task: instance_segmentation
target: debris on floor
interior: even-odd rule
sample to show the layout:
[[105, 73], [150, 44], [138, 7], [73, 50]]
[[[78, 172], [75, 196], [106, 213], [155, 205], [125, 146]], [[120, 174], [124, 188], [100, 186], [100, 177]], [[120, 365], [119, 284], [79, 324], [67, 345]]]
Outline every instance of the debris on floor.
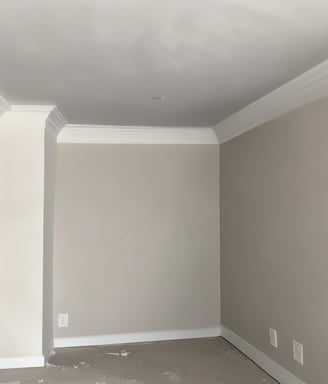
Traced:
[[51, 354], [46, 368], [39, 368], [0, 370], [0, 384], [139, 384], [259, 384], [278, 384], [274, 380], [251, 361], [222, 338], [216, 338], [187, 340], [121, 345], [68, 348], [57, 349]]
[[127, 351], [128, 350], [123, 349], [122, 351], [118, 352], [107, 352], [108, 355], [118, 356], [122, 357], [126, 357], [130, 355], [132, 353]]

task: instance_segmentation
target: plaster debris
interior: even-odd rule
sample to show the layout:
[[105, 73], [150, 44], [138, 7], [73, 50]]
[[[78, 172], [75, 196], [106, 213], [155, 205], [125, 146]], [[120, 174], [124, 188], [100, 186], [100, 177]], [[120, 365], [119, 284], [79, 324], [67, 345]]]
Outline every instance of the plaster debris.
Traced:
[[[52, 358], [47, 366], [52, 368], [30, 368], [27, 375], [26, 370], [8, 370], [3, 375], [0, 370], [0, 384], [71, 384], [75, 383], [96, 384], [143, 384], [147, 383], [166, 384], [198, 383], [215, 384], [242, 383], [277, 384], [277, 382], [260, 369], [244, 356], [240, 356], [232, 346], [220, 338], [208, 339], [183, 340], [167, 342], [164, 347], [159, 343], [109, 346], [96, 346], [89, 349], [78, 347], [69, 350], [64, 348], [56, 350], [56, 356]], [[234, 350], [230, 354], [226, 354], [226, 350]]]
[[165, 372], [164, 371], [163, 375], [168, 377], [172, 382], [179, 382], [181, 380], [179, 375], [177, 373], [169, 371]]
[[51, 351], [49, 356], [51, 357], [56, 355], [56, 352], [57, 351], [53, 350]]
[[73, 368], [74, 368], [76, 369], [82, 367], [80, 366], [85, 367], [90, 367], [90, 364], [87, 363], [83, 361], [81, 362], [80, 362], [77, 364], [73, 364]]
[[55, 365], [48, 362], [46, 363], [46, 367], [55, 368], [64, 368], [61, 366]]
[[108, 355], [118, 356], [125, 357], [129, 356], [132, 353], [130, 352], [129, 352], [124, 349], [120, 352], [107, 352]]
[[132, 353], [130, 352], [129, 352], [124, 349], [120, 352], [120, 354], [121, 356], [126, 357], [130, 355]]

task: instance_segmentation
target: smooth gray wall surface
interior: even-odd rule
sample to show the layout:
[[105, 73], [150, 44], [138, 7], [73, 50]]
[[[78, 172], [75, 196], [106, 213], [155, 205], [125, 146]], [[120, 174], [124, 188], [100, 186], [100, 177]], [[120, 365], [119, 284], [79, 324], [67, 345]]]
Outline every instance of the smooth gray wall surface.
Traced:
[[[233, 331], [309, 384], [326, 384], [327, 380], [328, 306], [327, 301], [328, 291], [328, 130], [328, 98], [291, 113], [284, 117], [254, 129], [220, 146], [221, 200], [222, 324]], [[292, 357], [292, 340], [300, 341], [304, 346], [304, 366], [299, 365]], [[268, 327], [277, 328], [279, 348], [269, 347]]]
[[69, 313], [70, 323], [68, 328], [55, 328], [55, 337], [106, 335], [121, 333], [187, 329], [215, 327], [220, 324], [219, 309], [218, 188], [218, 145], [123, 145], [61, 144], [58, 148], [55, 233], [54, 284], [55, 317], [60, 313]]

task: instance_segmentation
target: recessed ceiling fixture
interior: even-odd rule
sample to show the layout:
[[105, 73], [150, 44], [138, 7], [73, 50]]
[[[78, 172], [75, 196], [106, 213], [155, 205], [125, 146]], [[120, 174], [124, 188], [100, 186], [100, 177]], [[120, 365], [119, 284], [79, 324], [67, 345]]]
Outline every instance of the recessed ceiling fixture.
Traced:
[[166, 97], [164, 96], [160, 96], [154, 95], [156, 96], [152, 96], [152, 99], [156, 101], [162, 101], [166, 99]]

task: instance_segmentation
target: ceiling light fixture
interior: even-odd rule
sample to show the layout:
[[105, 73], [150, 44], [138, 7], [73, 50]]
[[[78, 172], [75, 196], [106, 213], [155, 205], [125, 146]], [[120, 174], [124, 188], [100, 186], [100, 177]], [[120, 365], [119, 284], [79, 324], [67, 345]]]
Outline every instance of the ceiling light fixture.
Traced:
[[162, 101], [166, 99], [166, 97], [164, 96], [152, 96], [152, 99], [156, 101]]

